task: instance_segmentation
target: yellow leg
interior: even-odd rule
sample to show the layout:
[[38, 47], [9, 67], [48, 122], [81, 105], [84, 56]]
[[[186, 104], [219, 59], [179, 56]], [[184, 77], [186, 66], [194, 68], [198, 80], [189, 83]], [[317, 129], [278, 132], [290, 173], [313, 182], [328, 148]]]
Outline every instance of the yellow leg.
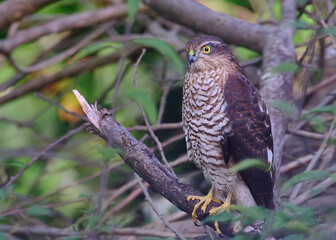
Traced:
[[[230, 192], [227, 197], [225, 201], [221, 206], [210, 210], [209, 213], [210, 215], [214, 215], [225, 211], [228, 211], [228, 208], [231, 204], [232, 192]], [[218, 222], [216, 221], [214, 224], [217, 232], [218, 234], [222, 234], [222, 232], [220, 231]]]
[[203, 204], [202, 208], [200, 209], [204, 212], [206, 212], [206, 209], [207, 207], [212, 201], [218, 203], [222, 203], [221, 200], [214, 198], [214, 190], [212, 187], [211, 189], [207, 195], [205, 196], [197, 196], [191, 195], [187, 197], [187, 199], [188, 201], [193, 200], [199, 200], [199, 201], [194, 207], [192, 214], [192, 218], [194, 223], [197, 223], [197, 217], [196, 210]]

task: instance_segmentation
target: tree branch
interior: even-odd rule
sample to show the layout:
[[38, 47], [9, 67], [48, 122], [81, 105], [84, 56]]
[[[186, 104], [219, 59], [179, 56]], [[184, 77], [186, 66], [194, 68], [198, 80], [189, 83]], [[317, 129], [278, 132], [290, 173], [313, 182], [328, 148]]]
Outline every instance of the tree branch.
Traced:
[[214, 11], [192, 0], [148, 0], [143, 1], [160, 14], [165, 16], [169, 19], [180, 24], [187, 26], [193, 29], [207, 34], [216, 35], [224, 40], [225, 42], [246, 47], [255, 51], [261, 52], [265, 43], [265, 34], [269, 32], [273, 27], [269, 26], [255, 24], [238, 19], [225, 14]]
[[[168, 169], [161, 164], [152, 151], [145, 145], [137, 140], [119, 123], [112, 119], [106, 109], [104, 109], [99, 112], [96, 106], [90, 106], [82, 96], [78, 92], [74, 90], [76, 96], [81, 104], [84, 111], [94, 126], [96, 126], [99, 130], [101, 137], [103, 137], [109, 146], [115, 148], [126, 163], [155, 190], [181, 210], [191, 215], [194, 207], [197, 201], [187, 201], [187, 196], [192, 195], [196, 195], [203, 196], [200, 192], [179, 181]], [[223, 234], [230, 236], [234, 235], [233, 227], [228, 224], [220, 224], [220, 228]], [[201, 213], [201, 209], [198, 209], [197, 214], [199, 220], [201, 221], [205, 219], [206, 215]], [[207, 212], [211, 208], [220, 206], [220, 204], [212, 202], [207, 209]], [[214, 224], [210, 222], [206, 224], [215, 229]]]
[[[35, 40], [43, 36], [54, 33], [75, 29], [85, 27], [113, 19], [123, 17], [127, 15], [128, 9], [127, 4], [119, 4], [113, 6], [104, 8], [94, 11], [75, 14], [68, 16], [64, 16], [39, 26], [20, 31], [10, 38], [0, 41], [0, 51], [2, 52], [9, 53], [18, 46], [24, 43]], [[142, 11], [146, 9], [145, 5], [141, 5], [138, 11]]]
[[[294, 77], [294, 73], [272, 73], [274, 69], [283, 63], [290, 63], [295, 64], [296, 58], [295, 50], [292, 39], [293, 38], [294, 30], [290, 23], [295, 20], [296, 15], [292, 13], [296, 8], [296, 1], [284, 0], [282, 3], [283, 18], [280, 25], [270, 30], [266, 36], [263, 51], [263, 58], [261, 84], [261, 94], [267, 103], [270, 114], [272, 125], [272, 132], [274, 144], [274, 163], [276, 170], [276, 177], [280, 177], [280, 172], [282, 156], [282, 152], [284, 143], [284, 137], [287, 129], [288, 117], [283, 112], [276, 108], [272, 107], [272, 103], [280, 100], [290, 102], [292, 102], [292, 93]], [[274, 190], [276, 208], [280, 206], [279, 181], [277, 181]]]
[[19, 20], [26, 15], [30, 13], [32, 13], [36, 11], [43, 6], [53, 2], [56, 2], [56, 0], [13, 0], [9, 1], [6, 1], [0, 4], [0, 29], [2, 29], [9, 26], [12, 22]]
[[[45, 76], [35, 79], [31, 79], [31, 81], [25, 83], [19, 86], [13, 90], [4, 95], [0, 97], [0, 105], [13, 99], [21, 96], [35, 90], [38, 90], [49, 84], [59, 80], [63, 78], [85, 73], [92, 70], [97, 67], [117, 61], [121, 57], [121, 52], [117, 50], [117, 52], [107, 55], [103, 57], [95, 57], [87, 60], [83, 62], [77, 63], [75, 66], [71, 65], [64, 70], [57, 73], [49, 76]], [[139, 46], [131, 46], [127, 51], [126, 55], [128, 56], [130, 55], [140, 48]]]

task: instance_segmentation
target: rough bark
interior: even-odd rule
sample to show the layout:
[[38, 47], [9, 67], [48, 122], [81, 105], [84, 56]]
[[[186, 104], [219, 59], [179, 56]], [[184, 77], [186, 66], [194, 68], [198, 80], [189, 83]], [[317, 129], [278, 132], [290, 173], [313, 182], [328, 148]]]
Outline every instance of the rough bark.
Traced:
[[[265, 44], [263, 50], [263, 59], [261, 85], [261, 94], [266, 101], [270, 114], [272, 125], [272, 130], [274, 145], [274, 163], [277, 170], [276, 175], [277, 179], [280, 175], [280, 171], [285, 134], [287, 129], [288, 117], [280, 110], [274, 107], [272, 103], [279, 100], [283, 101], [292, 102], [292, 92], [294, 77], [294, 73], [273, 73], [273, 70], [282, 63], [295, 63], [296, 58], [294, 46], [292, 39], [294, 32], [291, 22], [295, 20], [296, 6], [296, 1], [284, 0], [282, 5], [283, 19], [280, 25], [268, 32], [265, 39]], [[280, 208], [279, 194], [278, 190], [279, 186], [277, 181], [274, 190], [276, 208]]]
[[[161, 164], [152, 151], [145, 145], [134, 138], [122, 125], [115, 121], [107, 114], [103, 113], [100, 117], [99, 125], [101, 130], [100, 134], [106, 141], [108, 145], [116, 149], [125, 162], [127, 164], [142, 178], [149, 184], [151, 188], [159, 193], [181, 210], [191, 215], [194, 207], [198, 200], [192, 201], [187, 201], [187, 195], [196, 195], [203, 196], [200, 192], [179, 181], [173, 174], [169, 172], [167, 168]], [[228, 236], [233, 236], [233, 227], [227, 224], [220, 224], [220, 228], [223, 233]], [[198, 209], [197, 215], [199, 216], [199, 220], [203, 220], [206, 216], [201, 214], [200, 209]], [[213, 202], [208, 207], [207, 211], [212, 207], [217, 207], [220, 205]], [[212, 223], [206, 223], [206, 224], [215, 229], [214, 224]]]
[[255, 24], [238, 19], [225, 14], [214, 11], [192, 0], [146, 0], [144, 2], [160, 14], [175, 22], [189, 27], [197, 31], [212, 35], [215, 35], [221, 38], [226, 42], [245, 47], [255, 51], [261, 52], [265, 43], [265, 36], [273, 27]]

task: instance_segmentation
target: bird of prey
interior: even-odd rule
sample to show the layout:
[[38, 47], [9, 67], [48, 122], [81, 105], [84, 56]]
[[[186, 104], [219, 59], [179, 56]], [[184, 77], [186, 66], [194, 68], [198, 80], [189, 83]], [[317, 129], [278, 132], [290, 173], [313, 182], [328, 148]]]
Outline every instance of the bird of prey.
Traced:
[[[274, 176], [272, 172], [273, 150], [273, 144], [270, 118], [266, 106], [257, 90], [244, 73], [226, 44], [219, 37], [204, 35], [192, 39], [185, 45], [188, 56], [188, 70], [185, 76], [183, 95], [182, 117], [189, 160], [193, 161], [202, 170], [205, 177], [213, 185], [210, 191], [205, 197], [195, 196], [188, 196], [188, 200], [200, 200], [195, 206], [192, 215], [194, 221], [196, 224], [196, 210], [203, 204], [201, 209], [204, 213], [208, 204], [212, 201], [220, 203], [224, 202], [222, 206], [216, 209], [210, 209], [210, 215], [225, 210], [233, 202], [239, 205], [250, 206], [263, 206], [270, 209], [274, 208], [273, 196]], [[267, 170], [256, 168], [250, 168], [235, 172], [228, 169], [246, 158], [258, 159], [271, 167]]]

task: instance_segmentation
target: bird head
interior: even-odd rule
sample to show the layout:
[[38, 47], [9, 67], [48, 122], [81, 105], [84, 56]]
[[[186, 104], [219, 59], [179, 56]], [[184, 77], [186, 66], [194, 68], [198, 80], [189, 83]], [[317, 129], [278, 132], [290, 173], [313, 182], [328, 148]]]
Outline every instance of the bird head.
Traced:
[[230, 50], [226, 44], [219, 38], [214, 36], [206, 35], [202, 35], [204, 36], [199, 36], [192, 39], [186, 44], [186, 50], [188, 57], [188, 65], [189, 71], [207, 71], [221, 68], [225, 67], [229, 67], [236, 62]]

